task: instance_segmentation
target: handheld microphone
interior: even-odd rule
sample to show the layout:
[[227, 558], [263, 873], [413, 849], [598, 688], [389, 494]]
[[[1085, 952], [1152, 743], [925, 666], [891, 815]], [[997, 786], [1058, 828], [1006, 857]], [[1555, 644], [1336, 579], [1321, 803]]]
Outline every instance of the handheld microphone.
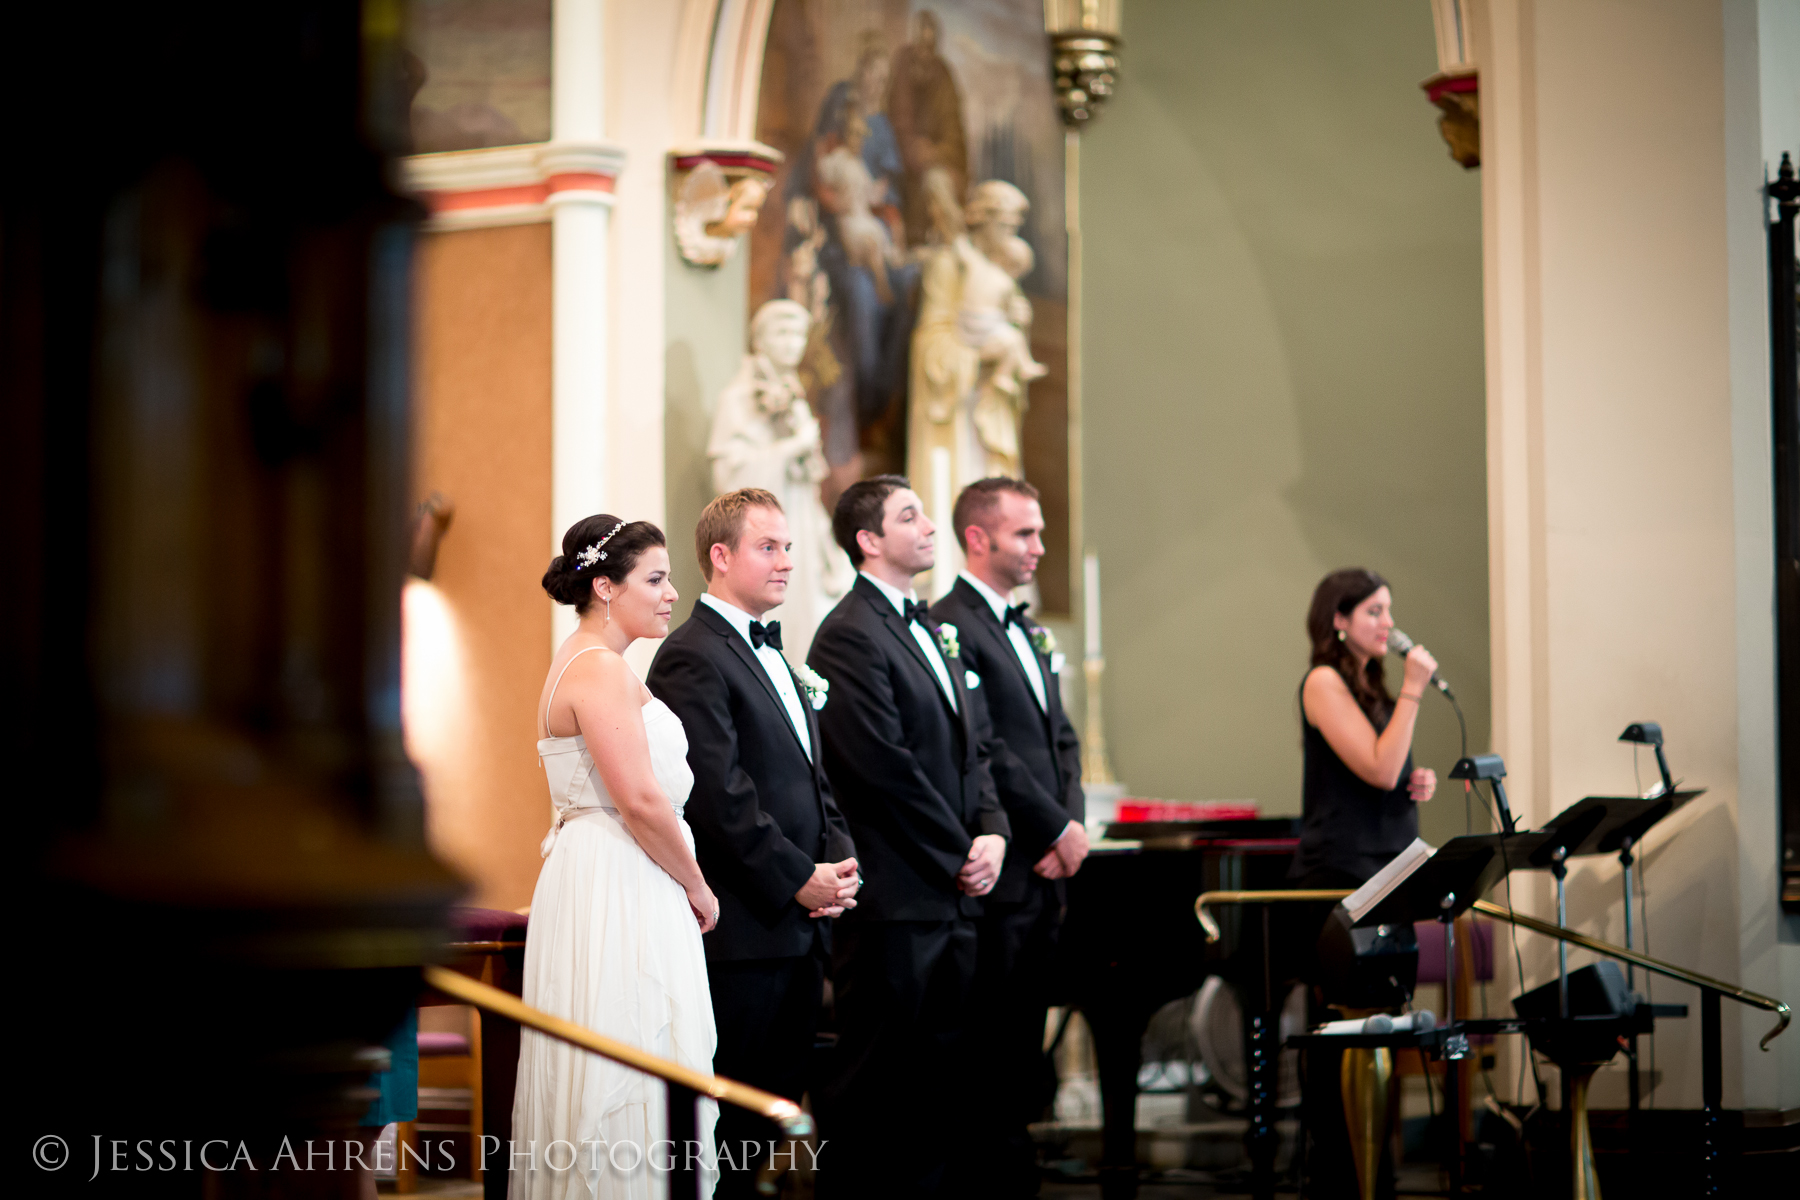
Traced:
[[[1399, 628], [1395, 627], [1389, 630], [1388, 645], [1389, 651], [1403, 658], [1415, 647], [1416, 643]], [[1434, 671], [1429, 682], [1447, 696], [1452, 696], [1452, 690], [1440, 674]]]

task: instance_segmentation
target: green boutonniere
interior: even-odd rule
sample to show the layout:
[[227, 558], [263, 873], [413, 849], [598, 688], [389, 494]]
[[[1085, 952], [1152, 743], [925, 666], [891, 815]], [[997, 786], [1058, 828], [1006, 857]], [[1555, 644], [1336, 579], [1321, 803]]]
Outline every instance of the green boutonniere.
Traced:
[[956, 658], [960, 657], [959, 631], [955, 625], [946, 623], [938, 626], [935, 632], [940, 647], [946, 658]]

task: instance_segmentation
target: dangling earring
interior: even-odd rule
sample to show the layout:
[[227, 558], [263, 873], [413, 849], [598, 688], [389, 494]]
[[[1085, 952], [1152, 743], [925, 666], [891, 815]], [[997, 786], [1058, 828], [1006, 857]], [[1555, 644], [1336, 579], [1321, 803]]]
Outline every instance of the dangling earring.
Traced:
[[606, 606], [605, 615], [605, 622], [610, 624], [610, 597], [608, 596], [602, 598]]
[[1336, 636], [1338, 641], [1343, 642], [1347, 641], [1346, 631], [1339, 629]]

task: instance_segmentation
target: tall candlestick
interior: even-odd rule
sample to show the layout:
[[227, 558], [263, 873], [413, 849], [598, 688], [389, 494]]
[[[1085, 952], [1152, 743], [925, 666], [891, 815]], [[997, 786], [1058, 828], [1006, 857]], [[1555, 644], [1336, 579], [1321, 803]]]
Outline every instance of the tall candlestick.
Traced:
[[931, 477], [930, 485], [931, 507], [930, 516], [938, 531], [936, 542], [937, 554], [936, 563], [927, 586], [930, 599], [935, 600], [947, 595], [953, 585], [959, 564], [956, 556], [958, 547], [952, 529], [952, 461], [950, 449], [946, 447], [933, 447], [929, 458]]
[[1102, 657], [1101, 640], [1099, 563], [1097, 554], [1089, 553], [1084, 558], [1084, 595], [1085, 637], [1084, 655], [1088, 660]]
[[1086, 683], [1086, 716], [1082, 748], [1084, 784], [1110, 784], [1114, 782], [1106, 750], [1102, 712], [1102, 685], [1104, 666], [1101, 647], [1099, 564], [1097, 554], [1084, 555], [1083, 568], [1083, 603], [1085, 623], [1084, 668]]

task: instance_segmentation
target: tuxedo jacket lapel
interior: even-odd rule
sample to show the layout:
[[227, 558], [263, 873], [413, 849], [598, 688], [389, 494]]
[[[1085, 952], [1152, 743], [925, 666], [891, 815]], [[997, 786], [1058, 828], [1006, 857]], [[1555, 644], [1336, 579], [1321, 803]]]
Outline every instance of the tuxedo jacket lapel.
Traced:
[[1050, 726], [1050, 715], [1048, 708], [1052, 678], [1047, 663], [1032, 645], [1029, 650], [1037, 659], [1045, 690], [1045, 705], [1039, 705], [1030, 679], [1016, 652], [1004, 623], [987, 602], [966, 580], [959, 578], [953, 586], [953, 594], [957, 595], [964, 609], [972, 614], [991, 642], [990, 653], [1008, 662], [1033, 702], [1048, 733]]
[[[738, 659], [745, 665], [781, 716], [797, 747], [805, 755], [805, 749], [788, 709], [753, 650], [723, 616], [704, 603], [696, 601], [696, 611], [714, 631], [723, 637]], [[796, 681], [796, 693], [805, 696]], [[810, 756], [815, 765], [815, 775], [817, 754]], [[818, 742], [815, 735], [813, 745], [817, 748]], [[805, 708], [804, 697], [801, 706]]]
[[[953, 705], [939, 680], [937, 673], [912, 634], [909, 622], [904, 621], [885, 596], [870, 585], [866, 585], [865, 599], [870, 603], [881, 618], [884, 626], [898, 641], [929, 678], [933, 691], [955, 720], [960, 716], [959, 707], [966, 710], [966, 705]], [[944, 659], [945, 672], [955, 686], [954, 674]], [[859, 586], [865, 586], [859, 579]], [[968, 728], [964, 725], [965, 735]]]
[[794, 681], [797, 692], [801, 698], [801, 708], [808, 727], [808, 736], [814, 751], [811, 760], [815, 788], [818, 793], [822, 818], [824, 818], [824, 802], [826, 783], [824, 776], [821, 727], [816, 710], [808, 697], [806, 689], [800, 686], [796, 675]]
[[[964, 769], [968, 769], [973, 753], [973, 722], [970, 699], [964, 672], [951, 666], [952, 659], [945, 657], [946, 672], [959, 700], [955, 707], [955, 714], [959, 719], [963, 737], [964, 755]], [[955, 662], [961, 663], [960, 656]]]
[[[1057, 676], [1051, 672], [1049, 657], [1039, 652], [1033, 643], [1030, 649], [1039, 666], [1040, 676], [1044, 690], [1044, 704], [1039, 707], [1039, 712], [1046, 729], [1046, 733], [1054, 742], [1054, 715], [1060, 699], [1057, 689]], [[1030, 636], [1027, 632], [1027, 639], [1030, 644]]]
[[975, 611], [977, 616], [997, 644], [994, 648], [997, 655], [1007, 661], [1032, 699], [1040, 718], [1048, 728], [1049, 721], [1048, 702], [1051, 677], [1047, 664], [1031, 644], [1027, 633], [1028, 651], [1037, 659], [1045, 692], [1045, 704], [1036, 704], [1037, 695], [1030, 678], [1014, 647], [1004, 621], [996, 615], [990, 605], [965, 581], [959, 579], [956, 586], [964, 590], [965, 606]]

